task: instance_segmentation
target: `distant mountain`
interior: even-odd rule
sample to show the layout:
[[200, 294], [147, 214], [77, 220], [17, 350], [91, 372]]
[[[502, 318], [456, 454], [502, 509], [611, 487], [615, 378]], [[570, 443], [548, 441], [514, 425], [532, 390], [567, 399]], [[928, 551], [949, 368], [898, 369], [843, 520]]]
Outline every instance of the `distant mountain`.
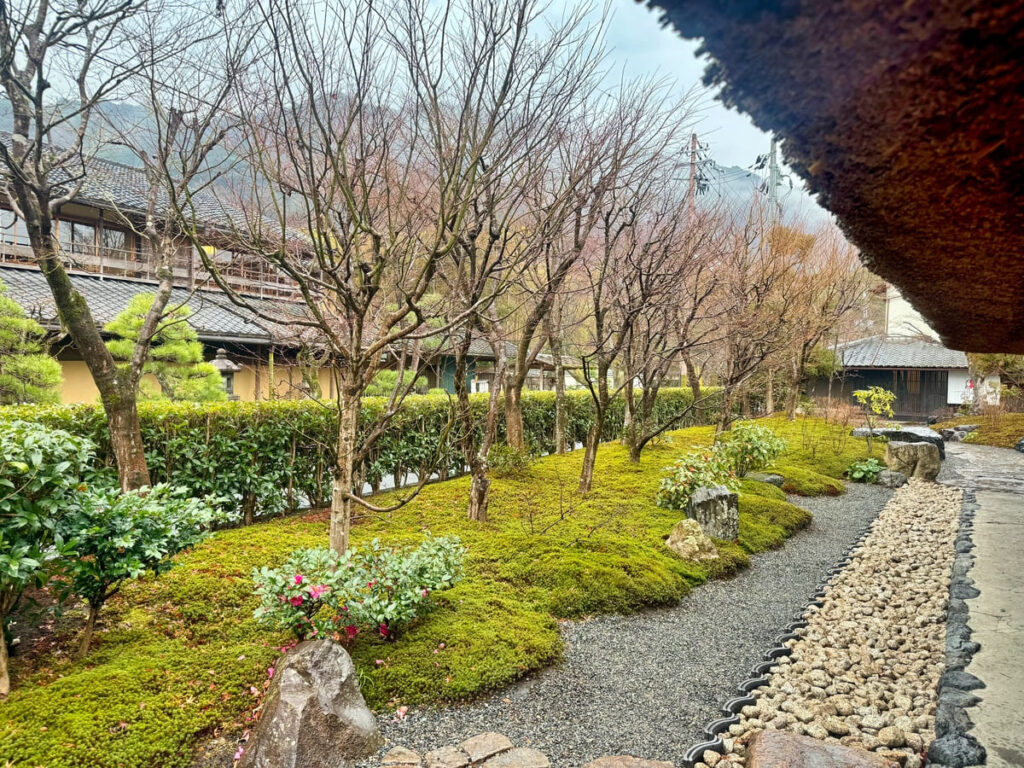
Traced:
[[[707, 189], [704, 194], [710, 200], [721, 201], [736, 210], [742, 210], [748, 206], [756, 194], [763, 194], [764, 178], [759, 173], [736, 166], [721, 166], [711, 160], [704, 165], [707, 182]], [[831, 220], [831, 214], [820, 206], [806, 190], [799, 179], [792, 178], [792, 187], [787, 179], [778, 189], [778, 197], [784, 218], [802, 220], [810, 228]]]

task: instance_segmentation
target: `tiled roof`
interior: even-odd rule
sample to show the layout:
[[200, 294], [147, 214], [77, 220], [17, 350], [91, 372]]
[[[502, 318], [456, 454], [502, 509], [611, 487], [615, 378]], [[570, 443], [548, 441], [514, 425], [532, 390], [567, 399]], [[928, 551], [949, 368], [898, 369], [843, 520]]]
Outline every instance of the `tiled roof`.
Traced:
[[954, 368], [965, 369], [969, 366], [965, 352], [948, 349], [936, 341], [920, 337], [894, 336], [874, 336], [847, 343], [838, 348], [844, 368], [939, 368], [943, 369]]
[[[277, 336], [266, 329], [270, 326], [243, 310], [230, 304], [224, 297], [208, 292], [199, 291], [193, 292], [177, 287], [172, 290], [170, 306], [185, 304], [191, 309], [189, 321], [201, 339], [208, 341], [231, 341], [268, 343]], [[90, 275], [73, 274], [68, 276], [74, 286], [84, 297], [97, 323], [102, 326], [114, 319], [128, 304], [135, 295], [156, 289], [152, 283]], [[0, 278], [7, 287], [7, 295], [21, 305], [28, 313], [45, 327], [52, 329], [60, 328], [56, 310], [50, 290], [41, 272], [33, 268], [0, 267]]]

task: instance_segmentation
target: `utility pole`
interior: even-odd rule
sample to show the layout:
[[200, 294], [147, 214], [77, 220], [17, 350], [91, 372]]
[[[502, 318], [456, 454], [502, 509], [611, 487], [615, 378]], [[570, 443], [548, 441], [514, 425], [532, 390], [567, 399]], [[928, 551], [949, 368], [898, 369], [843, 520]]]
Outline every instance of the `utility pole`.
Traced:
[[688, 202], [687, 206], [689, 222], [692, 222], [695, 217], [695, 202], [697, 190], [697, 165], [698, 143], [697, 133], [691, 133], [690, 148], [690, 171], [688, 193], [687, 198]]
[[781, 173], [779, 167], [777, 155], [777, 140], [773, 135], [771, 142], [769, 158], [768, 185], [768, 194], [772, 209], [773, 217], [780, 211], [780, 206], [778, 196], [778, 187], [781, 181]]

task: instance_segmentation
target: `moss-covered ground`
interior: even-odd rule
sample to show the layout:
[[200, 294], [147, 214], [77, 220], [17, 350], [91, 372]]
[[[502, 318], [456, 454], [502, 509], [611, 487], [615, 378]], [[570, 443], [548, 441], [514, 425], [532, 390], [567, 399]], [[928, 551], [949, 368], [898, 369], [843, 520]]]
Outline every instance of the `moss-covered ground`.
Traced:
[[[388, 543], [414, 542], [426, 533], [458, 535], [468, 549], [465, 580], [438, 596], [439, 606], [391, 644], [360, 634], [350, 648], [367, 702], [374, 708], [462, 700], [503, 685], [558, 659], [562, 648], [557, 621], [596, 613], [629, 612], [672, 604], [706, 579], [728, 576], [749, 564], [749, 555], [775, 547], [810, 521], [809, 513], [788, 503], [777, 487], [747, 480], [740, 491], [740, 535], [737, 543], [718, 542], [721, 557], [707, 566], [680, 559], [662, 545], [681, 513], [658, 508], [653, 500], [665, 467], [688, 447], [712, 441], [712, 428], [692, 428], [672, 433], [645, 450], [641, 463], [630, 464], [626, 450], [614, 443], [601, 446], [593, 491], [584, 498], [575, 493], [582, 452], [540, 459], [520, 476], [494, 479], [488, 523], [466, 521], [467, 477], [428, 486], [413, 503], [388, 516], [366, 518], [352, 531], [355, 546], [377, 537]], [[0, 707], [0, 756], [18, 768], [188, 766], [195, 746], [213, 734], [247, 727], [269, 681], [268, 670], [290, 637], [261, 628], [253, 619], [252, 568], [281, 562], [297, 547], [327, 545], [327, 523], [323, 514], [281, 518], [222, 532], [181, 558], [173, 571], [132, 584], [106, 608], [94, 649], [84, 661], [71, 661], [75, 625], [63, 622], [45, 651], [13, 658], [14, 692]], [[785, 476], [787, 491], [809, 495], [842, 492], [841, 473], [864, 453], [864, 443], [819, 420], [765, 420], [789, 442], [776, 470]]]
[[967, 435], [966, 441], [982, 444], [1008, 448], [1013, 448], [1024, 436], [1024, 413], [996, 413], [996, 414], [965, 416], [950, 421], [935, 425], [933, 429], [952, 428], [959, 424], [978, 424], [979, 428]]

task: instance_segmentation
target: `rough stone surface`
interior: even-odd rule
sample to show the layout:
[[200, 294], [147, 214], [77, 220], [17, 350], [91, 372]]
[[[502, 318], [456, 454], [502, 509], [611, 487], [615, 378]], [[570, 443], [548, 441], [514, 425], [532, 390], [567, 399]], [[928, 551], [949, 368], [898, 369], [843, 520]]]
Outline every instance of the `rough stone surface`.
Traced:
[[623, 755], [601, 757], [586, 764], [583, 768], [674, 768], [673, 763], [665, 761], [650, 760]]
[[414, 751], [402, 746], [396, 746], [388, 751], [382, 759], [381, 765], [387, 768], [419, 768], [422, 764], [419, 754]]
[[866, 427], [857, 427], [850, 431], [851, 436], [859, 438], [866, 438], [869, 434], [874, 437], [882, 436], [883, 430], [877, 428], [873, 430]]
[[932, 481], [936, 479], [941, 468], [941, 464], [939, 454], [933, 443], [923, 442], [889, 442], [886, 447], [886, 463], [891, 470], [900, 472], [909, 477]]
[[303, 768], [314, 765], [328, 768], [372, 754], [383, 742], [376, 723], [359, 690], [354, 666], [346, 650], [327, 639], [302, 642], [278, 664], [276, 676], [264, 702], [263, 713], [253, 737], [242, 756], [239, 768]]
[[894, 489], [901, 487], [907, 483], [908, 479], [907, 475], [901, 472], [893, 470], [884, 470], [878, 475], [877, 483], [887, 488]]
[[738, 537], [738, 494], [730, 492], [724, 485], [705, 488], [698, 488], [692, 493], [688, 507], [688, 516], [698, 522], [706, 535], [714, 538], [732, 541]]
[[746, 478], [752, 480], [767, 483], [781, 488], [785, 481], [783, 476], [775, 473], [751, 472], [746, 475]]
[[1015, 444], [1014, 448], [1018, 451], [1024, 453], [1024, 436]]
[[911, 426], [898, 429], [882, 429], [880, 433], [891, 442], [926, 442], [936, 446], [940, 459], [945, 459], [945, 452], [944, 441], [941, 434], [928, 427], [915, 427]]
[[550, 768], [551, 764], [547, 757], [540, 751], [532, 748], [520, 747], [499, 754], [486, 760], [482, 765], [486, 768]]
[[513, 743], [503, 734], [495, 732], [484, 732], [465, 740], [460, 744], [460, 748], [468, 757], [470, 761], [474, 763], [482, 761], [497, 754], [508, 751], [514, 747]]
[[426, 768], [464, 768], [469, 765], [469, 759], [467, 755], [455, 747], [447, 746], [426, 753], [425, 758]]
[[967, 433], [973, 432], [979, 428], [979, 424], [961, 424], [956, 426], [956, 430]]
[[700, 524], [695, 520], [687, 518], [676, 524], [666, 542], [666, 546], [684, 558], [697, 561], [704, 560], [717, 559], [719, 555], [714, 543], [703, 531]]
[[893, 764], [881, 755], [857, 748], [822, 742], [816, 739], [783, 731], [768, 730], [759, 732], [751, 739], [747, 748], [746, 761], [747, 768], [840, 768], [888, 768]]

